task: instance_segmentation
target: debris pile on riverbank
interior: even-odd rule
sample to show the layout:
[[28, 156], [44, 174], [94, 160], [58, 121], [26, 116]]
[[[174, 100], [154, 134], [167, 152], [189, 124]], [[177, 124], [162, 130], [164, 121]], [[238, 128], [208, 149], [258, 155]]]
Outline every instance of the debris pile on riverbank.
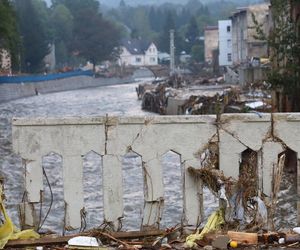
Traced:
[[88, 232], [67, 236], [49, 235], [43, 236], [39, 239], [21, 240], [12, 240], [7, 243], [5, 249], [54, 249], [58, 250], [67, 249], [99, 249], [103, 250], [108, 249], [120, 249], [127, 250], [150, 249], [154, 250], [163, 249], [208, 249], [212, 250], [217, 249], [280, 249], [284, 248], [291, 249], [299, 249], [300, 235], [296, 233], [299, 228], [294, 228], [294, 232], [257, 232], [224, 230], [225, 225], [222, 214], [222, 210], [218, 210], [210, 216], [207, 223], [203, 228], [193, 231], [189, 231], [184, 227], [179, 227], [169, 228], [165, 230], [140, 231], [122, 232], [111, 232], [99, 229], [92, 230]]
[[192, 79], [171, 78], [167, 80], [163, 81], [141, 84], [136, 88], [138, 99], [142, 100], [142, 109], [145, 110], [163, 115], [194, 115], [207, 114], [230, 113], [240, 113], [252, 111], [267, 112], [271, 112], [271, 97], [267, 90], [261, 87], [247, 86], [243, 88], [236, 85], [228, 85], [222, 84], [223, 77], [207, 79], [203, 78]]

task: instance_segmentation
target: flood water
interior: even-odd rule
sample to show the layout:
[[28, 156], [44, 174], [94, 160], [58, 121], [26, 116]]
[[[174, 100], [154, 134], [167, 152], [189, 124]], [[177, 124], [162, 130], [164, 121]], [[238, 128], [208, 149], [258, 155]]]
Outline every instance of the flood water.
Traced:
[[[14, 154], [12, 150], [11, 131], [11, 117], [55, 117], [78, 116], [88, 117], [109, 115], [128, 116], [144, 116], [155, 115], [141, 110], [141, 105], [137, 98], [135, 90], [137, 83], [132, 84], [111, 86], [41, 95], [0, 104], [0, 175], [4, 177], [5, 184], [6, 206], [15, 224], [19, 226], [18, 211], [18, 204], [25, 200], [23, 175], [24, 171], [20, 157]], [[36, 205], [36, 211], [41, 222], [43, 231], [51, 230], [61, 233], [64, 221], [63, 181], [62, 162], [61, 157], [53, 152], [43, 158], [43, 166], [45, 170], [44, 181], [44, 199], [41, 205]], [[141, 159], [136, 155], [128, 154], [123, 159], [124, 218], [122, 230], [139, 230], [143, 209], [143, 181]], [[85, 214], [83, 222], [83, 229], [99, 227], [103, 222], [102, 185], [102, 168], [101, 157], [92, 151], [84, 156], [84, 190]], [[180, 157], [174, 153], [170, 152], [163, 156], [162, 161], [164, 177], [165, 205], [162, 222], [162, 226], [173, 226], [180, 223], [183, 208], [182, 199], [182, 183]], [[218, 201], [211, 193], [206, 190], [204, 192], [206, 217], [218, 207]], [[292, 224], [296, 217], [292, 217]]]

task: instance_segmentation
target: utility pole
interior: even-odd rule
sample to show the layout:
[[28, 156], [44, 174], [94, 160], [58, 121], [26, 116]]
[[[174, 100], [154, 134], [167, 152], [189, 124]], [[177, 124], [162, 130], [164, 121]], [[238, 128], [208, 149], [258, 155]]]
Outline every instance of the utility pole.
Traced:
[[170, 32], [170, 76], [172, 76], [175, 72], [175, 50], [174, 35], [174, 31], [175, 33], [174, 29], [171, 29]]

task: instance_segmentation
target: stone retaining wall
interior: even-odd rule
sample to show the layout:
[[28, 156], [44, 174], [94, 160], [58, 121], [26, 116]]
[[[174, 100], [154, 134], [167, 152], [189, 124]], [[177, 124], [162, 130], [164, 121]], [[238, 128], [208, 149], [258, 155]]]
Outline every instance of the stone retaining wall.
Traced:
[[78, 77], [73, 77], [50, 81], [39, 82], [33, 83], [0, 84], [0, 103], [9, 101], [21, 98], [33, 96], [39, 93], [44, 94], [48, 93], [64, 91], [84, 88], [104, 86], [111, 85], [129, 83], [134, 82], [133, 77], [117, 78], [95, 78], [87, 76], [76, 76]]

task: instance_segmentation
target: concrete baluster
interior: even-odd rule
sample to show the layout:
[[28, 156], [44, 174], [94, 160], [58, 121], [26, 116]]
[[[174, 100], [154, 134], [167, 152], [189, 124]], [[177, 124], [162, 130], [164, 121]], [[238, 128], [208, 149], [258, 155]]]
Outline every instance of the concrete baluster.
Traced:
[[185, 225], [191, 225], [195, 226], [199, 225], [202, 221], [204, 212], [203, 203], [203, 186], [202, 181], [197, 179], [188, 172], [188, 167], [192, 166], [195, 168], [199, 168], [201, 163], [196, 160], [191, 161], [187, 161], [183, 162], [184, 174], [184, 179], [183, 186], [184, 190], [183, 194], [184, 200], [184, 216], [183, 220]]
[[153, 159], [143, 163], [143, 169], [145, 181], [144, 186], [145, 184], [145, 200], [143, 220], [143, 227], [145, 228], [154, 227], [158, 228], [161, 218], [163, 210], [164, 200], [164, 195], [163, 178], [161, 162], [160, 156]]
[[276, 166], [278, 162], [278, 156], [280, 153], [284, 151], [283, 145], [281, 143], [273, 141], [268, 141], [263, 144], [262, 155], [263, 174], [262, 178], [263, 187], [262, 191], [267, 197], [271, 197], [272, 191], [272, 183], [270, 180], [273, 180], [274, 166]]
[[25, 191], [24, 202], [19, 205], [20, 213], [20, 223], [22, 228], [38, 228], [38, 223], [37, 218], [33, 204], [40, 203], [42, 198], [41, 193], [43, 190], [43, 175], [41, 157], [37, 157], [34, 160], [22, 159], [22, 161], [25, 173]]
[[65, 212], [65, 225], [66, 229], [76, 229], [81, 227], [81, 212], [84, 206], [83, 201], [83, 160], [81, 156], [63, 156], [63, 180], [64, 188]]
[[247, 147], [239, 142], [239, 141], [227, 133], [221, 130], [220, 131], [219, 153], [219, 162], [220, 170], [222, 170], [223, 171], [225, 176], [234, 178], [237, 180], [239, 177], [239, 170], [241, 158], [241, 154], [245, 149], [246, 151]]
[[123, 216], [123, 191], [122, 168], [122, 162], [117, 156], [113, 155], [103, 155], [103, 190], [104, 218], [107, 223], [110, 223], [114, 230], [117, 230], [120, 226], [120, 220]]

